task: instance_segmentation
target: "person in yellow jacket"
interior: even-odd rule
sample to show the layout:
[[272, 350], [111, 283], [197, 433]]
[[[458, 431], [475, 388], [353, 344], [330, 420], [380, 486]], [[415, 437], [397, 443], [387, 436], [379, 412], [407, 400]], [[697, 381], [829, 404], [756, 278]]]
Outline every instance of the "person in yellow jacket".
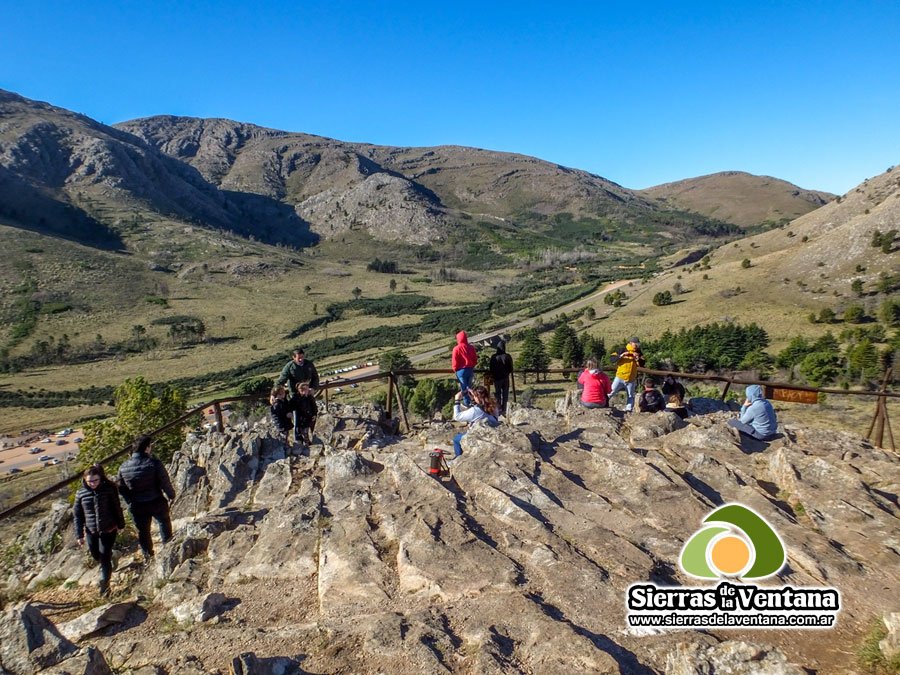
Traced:
[[611, 352], [611, 360], [617, 368], [609, 396], [610, 400], [617, 392], [625, 390], [627, 397], [625, 411], [630, 413], [633, 409], [635, 398], [636, 383], [638, 372], [638, 367], [644, 366], [645, 361], [640, 348], [640, 340], [636, 337], [630, 337], [624, 350]]

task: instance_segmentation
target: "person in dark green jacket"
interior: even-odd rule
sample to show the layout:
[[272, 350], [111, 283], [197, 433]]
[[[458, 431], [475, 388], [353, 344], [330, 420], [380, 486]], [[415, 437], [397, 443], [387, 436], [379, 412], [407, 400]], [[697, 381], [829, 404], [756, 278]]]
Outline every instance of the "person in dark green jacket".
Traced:
[[[315, 366], [312, 361], [305, 359], [305, 354], [303, 348], [296, 348], [292, 354], [292, 359], [284, 367], [275, 383], [276, 386], [287, 384], [292, 396], [296, 396], [297, 385], [302, 382], [308, 383], [310, 392], [314, 397], [319, 387], [319, 377]], [[294, 440], [299, 443], [302, 439], [300, 424], [303, 420], [300, 419], [297, 409], [294, 407]]]

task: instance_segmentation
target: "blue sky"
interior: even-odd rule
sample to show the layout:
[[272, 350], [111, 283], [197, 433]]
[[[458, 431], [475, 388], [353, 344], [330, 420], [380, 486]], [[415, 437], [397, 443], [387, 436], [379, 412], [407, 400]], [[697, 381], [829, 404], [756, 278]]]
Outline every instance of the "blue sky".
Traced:
[[633, 188], [731, 169], [776, 176], [805, 187], [840, 193], [900, 162], [900, 8], [898, 0], [846, 2], [568, 2], [230, 2], [15, 2], [0, 0], [0, 87], [111, 123], [157, 114], [221, 117], [346, 140], [409, 146], [456, 144], [522, 153], [593, 172]]

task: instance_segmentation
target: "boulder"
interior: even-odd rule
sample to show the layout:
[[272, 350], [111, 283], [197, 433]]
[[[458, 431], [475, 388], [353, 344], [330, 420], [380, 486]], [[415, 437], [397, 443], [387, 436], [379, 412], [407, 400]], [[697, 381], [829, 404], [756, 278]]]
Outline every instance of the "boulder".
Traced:
[[220, 614], [227, 600], [224, 594], [216, 592], [212, 592], [178, 605], [170, 610], [173, 617], [180, 623], [188, 624], [205, 622]]
[[75, 654], [79, 650], [72, 642], [61, 634], [55, 626], [33, 605], [27, 603], [6, 610], [0, 614], [0, 672], [8, 672], [18, 675], [31, 674], [58, 664]]
[[102, 652], [94, 646], [88, 646], [75, 655], [48, 669], [41, 671], [42, 675], [113, 675], [113, 672], [109, 666]]
[[900, 655], [900, 612], [889, 612], [884, 615], [883, 619], [887, 632], [886, 637], [879, 642], [879, 647], [885, 659], [889, 661]]
[[111, 625], [119, 624], [126, 620], [128, 614], [137, 605], [136, 601], [125, 602], [101, 605], [76, 618], [59, 625], [59, 630], [62, 635], [75, 642], [79, 642], [86, 637], [98, 632]]
[[788, 662], [784, 654], [776, 648], [742, 641], [729, 640], [713, 646], [708, 646], [695, 643], [679, 643], [667, 657], [665, 672], [669, 675], [689, 675], [721, 673], [728, 673], [732, 675], [804, 675], [806, 671]]

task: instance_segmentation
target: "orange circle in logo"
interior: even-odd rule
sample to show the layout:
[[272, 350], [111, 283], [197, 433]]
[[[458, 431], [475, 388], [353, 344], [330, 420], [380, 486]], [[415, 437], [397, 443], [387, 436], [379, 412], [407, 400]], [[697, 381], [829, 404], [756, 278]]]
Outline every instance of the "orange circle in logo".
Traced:
[[750, 550], [746, 542], [738, 536], [730, 535], [719, 538], [710, 549], [710, 561], [720, 572], [726, 575], [737, 574], [746, 567], [750, 559]]

